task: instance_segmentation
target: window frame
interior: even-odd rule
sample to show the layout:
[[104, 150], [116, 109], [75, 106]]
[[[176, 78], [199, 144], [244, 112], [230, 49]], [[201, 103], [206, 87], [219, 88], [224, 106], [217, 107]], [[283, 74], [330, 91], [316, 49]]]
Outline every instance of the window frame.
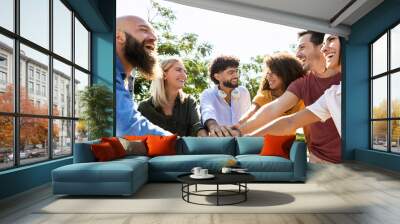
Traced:
[[[396, 68], [391, 69], [391, 60], [392, 62], [391, 53], [391, 36], [392, 38], [391, 32], [395, 27], [400, 26], [400, 21], [397, 22], [388, 27], [384, 32], [380, 34], [373, 40], [368, 44], [369, 48], [369, 100], [370, 98], [369, 105], [369, 132], [370, 130], [369, 140], [370, 150], [384, 152], [394, 154], [400, 154], [400, 152], [396, 152], [392, 151], [392, 122], [400, 120], [400, 117], [392, 117], [392, 100], [391, 95], [392, 87], [391, 82], [392, 76], [399, 72], [400, 72], [400, 66]], [[386, 77], [386, 81], [387, 91], [386, 95], [387, 99], [387, 104], [386, 106], [387, 114], [385, 118], [373, 118], [373, 88], [374, 90], [373, 81], [381, 77]], [[373, 72], [373, 44], [377, 42], [382, 36], [387, 35], [387, 53], [386, 51], [387, 57], [386, 71], [382, 73], [374, 75]], [[386, 151], [381, 150], [374, 148], [374, 143], [373, 122], [378, 121], [387, 121], [386, 128], [386, 136], [387, 134], [386, 143]]]
[[[11, 71], [14, 79], [14, 112], [0, 112], [0, 116], [8, 117], [12, 117], [13, 121], [13, 165], [9, 167], [0, 168], [0, 172], [3, 171], [45, 162], [50, 160], [63, 158], [73, 156], [75, 139], [75, 130], [76, 122], [80, 118], [75, 116], [75, 107], [71, 108], [71, 115], [60, 116], [53, 115], [53, 70], [53, 58], [71, 67], [71, 89], [72, 95], [71, 104], [74, 105], [76, 96], [74, 85], [75, 79], [75, 69], [87, 74], [89, 81], [88, 86], [92, 85], [91, 51], [92, 47], [91, 39], [92, 35], [92, 31], [80, 16], [72, 8], [65, 0], [59, 0], [67, 9], [71, 11], [71, 17], [69, 22], [71, 23], [71, 58], [67, 59], [53, 51], [53, 31], [54, 33], [53, 24], [54, 19], [53, 16], [53, 0], [47, 0], [49, 5], [49, 45], [48, 49], [39, 45], [20, 35], [20, 0], [13, 0], [14, 19], [14, 30], [12, 31], [0, 26], [0, 35], [9, 38], [13, 41], [12, 67]], [[46, 115], [20, 113], [20, 92], [21, 86], [20, 67], [21, 63], [20, 48], [21, 44], [48, 56], [48, 71], [45, 90], [45, 94], [48, 98], [48, 111]], [[38, 162], [33, 162], [21, 164], [20, 151], [20, 118], [43, 118], [47, 119], [48, 127], [47, 145], [48, 155]], [[58, 120], [71, 122], [71, 153], [67, 155], [57, 156], [53, 155], [54, 151], [53, 142], [53, 124]], [[75, 18], [79, 21], [88, 32], [88, 70], [75, 63]], [[34, 86], [34, 92], [36, 91], [35, 86], [39, 82], [41, 88], [43, 86], [41, 76], [43, 71], [41, 70], [39, 74], [39, 80], [36, 80], [36, 67], [33, 71], [33, 79], [31, 79], [29, 72], [30, 66], [27, 62], [26, 82], [32, 81]], [[41, 93], [37, 96], [43, 97]], [[29, 87], [27, 83], [27, 92]]]

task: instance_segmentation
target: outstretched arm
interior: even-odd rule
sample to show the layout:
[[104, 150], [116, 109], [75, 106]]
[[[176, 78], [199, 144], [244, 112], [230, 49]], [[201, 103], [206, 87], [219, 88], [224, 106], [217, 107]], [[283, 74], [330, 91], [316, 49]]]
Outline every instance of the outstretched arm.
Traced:
[[241, 125], [245, 123], [249, 118], [253, 116], [260, 107], [260, 106], [256, 105], [258, 104], [253, 103], [248, 111], [244, 114], [243, 115], [240, 119], [238, 123], [240, 124], [238, 125]]
[[283, 95], [278, 98], [270, 103], [263, 106], [249, 119], [243, 124], [238, 128], [242, 134], [248, 134], [258, 129], [268, 123], [277, 118], [297, 104], [299, 100], [297, 96], [289, 91], [286, 91]]
[[117, 101], [116, 104], [117, 108], [116, 109], [116, 118], [117, 116], [116, 126], [117, 136], [132, 135], [171, 135], [173, 134], [157, 126], [152, 123], [140, 113], [137, 109], [136, 103], [132, 99], [127, 91], [124, 91], [120, 89], [117, 89], [116, 94]]
[[310, 124], [316, 122], [320, 121], [320, 118], [313, 113], [309, 109], [305, 109], [290, 115], [281, 117], [271, 122], [259, 129], [247, 135], [248, 136], [265, 136], [266, 134], [282, 136], [280, 135], [291, 135], [295, 133], [296, 129]]

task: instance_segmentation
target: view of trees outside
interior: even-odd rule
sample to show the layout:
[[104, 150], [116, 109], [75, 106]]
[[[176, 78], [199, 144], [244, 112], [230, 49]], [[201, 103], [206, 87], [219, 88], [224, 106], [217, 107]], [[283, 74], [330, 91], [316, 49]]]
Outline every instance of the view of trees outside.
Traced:
[[[20, 136], [19, 140], [20, 144], [20, 154], [21, 164], [30, 163], [48, 158], [48, 119], [44, 118], [22, 117], [20, 119]], [[3, 166], [8, 166], [12, 165], [14, 159], [13, 146], [14, 145], [13, 138], [14, 129], [13, 118], [10, 116], [0, 116], [0, 122], [1, 126], [0, 131], [0, 169]], [[27, 92], [24, 87], [20, 87], [20, 103], [25, 109], [24, 113], [31, 114], [43, 114], [48, 112], [47, 104], [35, 104], [31, 101]], [[5, 93], [0, 94], [0, 105], [8, 111], [12, 111], [13, 103], [13, 85], [8, 85]], [[60, 128], [57, 124], [53, 124], [53, 139], [57, 140], [59, 138]]]
[[[373, 121], [372, 125], [373, 137], [373, 143], [374, 149], [382, 150], [386, 151], [388, 142], [387, 141], [388, 134], [387, 129], [388, 121]], [[400, 153], [400, 121], [398, 120], [392, 120], [394, 121], [390, 121], [391, 129], [391, 151], [396, 152]], [[374, 113], [378, 113], [383, 110], [381, 107], [376, 107], [373, 109]], [[400, 106], [400, 101], [396, 100], [395, 105]], [[397, 109], [398, 116], [400, 111], [398, 110]], [[384, 105], [384, 103], [381, 104]]]
[[[388, 138], [387, 125], [388, 125], [387, 121], [373, 121], [372, 124], [373, 141], [373, 145], [374, 149], [380, 150], [387, 151]], [[392, 140], [391, 147], [392, 145], [391, 151], [400, 153], [400, 123], [397, 119], [397, 121], [391, 121], [391, 142]], [[387, 100], [385, 99], [378, 104], [373, 107], [373, 118], [388, 118], [387, 107]], [[392, 113], [392, 117], [400, 118], [400, 98], [396, 98], [392, 97], [391, 103]], [[378, 89], [377, 91], [382, 91]]]
[[[211, 59], [210, 56], [213, 49], [212, 43], [204, 42], [200, 42], [198, 34], [192, 33], [187, 33], [180, 35], [176, 35], [171, 32], [171, 27], [177, 19], [170, 8], [162, 6], [157, 2], [151, 0], [151, 7], [148, 11], [148, 15], [147, 19], [154, 27], [158, 35], [158, 53], [161, 60], [173, 56], [182, 58], [187, 71], [188, 77], [184, 90], [187, 93], [192, 95], [195, 99], [199, 100], [200, 94], [209, 86], [208, 66]], [[241, 84], [246, 86], [250, 93], [253, 99], [258, 89], [260, 77], [262, 70], [262, 66], [263, 56], [256, 55], [251, 58], [251, 63], [242, 63], [240, 66]], [[135, 84], [135, 97], [138, 102], [149, 97], [149, 92], [150, 82], [141, 77], [137, 77]]]
[[[73, 101], [75, 97], [75, 104], [79, 104], [79, 96], [75, 96], [82, 89], [89, 84], [90, 71], [89, 52], [89, 32], [77, 18], [73, 17], [72, 11], [59, 0], [53, 0], [51, 5], [49, 0], [21, 1], [19, 14], [14, 14], [14, 0], [4, 0], [1, 5], [3, 10], [0, 16], [0, 26], [12, 32], [16, 32], [13, 27], [13, 21], [18, 20], [19, 35], [31, 42], [24, 41], [17, 35], [16, 39], [20, 39], [18, 51], [19, 59], [19, 74], [15, 74], [14, 67], [16, 63], [14, 57], [16, 46], [14, 46], [15, 40], [0, 32], [0, 170], [14, 166], [16, 162], [14, 152], [18, 153], [20, 161], [17, 165], [23, 165], [58, 157], [72, 154], [73, 128], [74, 118], [79, 118], [80, 107], [75, 108], [75, 114], [72, 113], [74, 108]], [[48, 52], [52, 51], [71, 63], [72, 57], [72, 37], [75, 42], [75, 63], [86, 69], [79, 70], [76, 65], [68, 65], [52, 57]], [[49, 24], [53, 24], [52, 34], [53, 49], [50, 49]], [[84, 125], [78, 134], [82, 140], [87, 139]], [[16, 94], [15, 77], [19, 80], [20, 93]], [[53, 60], [53, 69], [50, 75], [49, 60]], [[37, 12], [49, 12], [52, 5], [53, 11], [52, 16], [48, 13], [37, 14]], [[71, 80], [73, 68], [75, 72], [75, 80]], [[36, 48], [34, 44], [41, 45], [43, 49]], [[20, 97], [16, 100], [19, 105], [14, 105], [16, 96]], [[49, 155], [50, 143], [53, 154]], [[16, 150], [15, 140], [20, 144]], [[19, 108], [18, 114], [14, 109], [15, 106]], [[15, 122], [19, 122], [19, 127], [15, 127]], [[71, 29], [75, 23], [75, 32]], [[52, 89], [50, 89], [50, 80], [52, 80]], [[51, 98], [54, 104], [49, 104]], [[72, 92], [74, 85], [76, 90]], [[51, 107], [52, 113], [48, 112]], [[18, 15], [21, 18], [14, 18]], [[15, 128], [18, 132], [14, 133]]]
[[[400, 24], [397, 27], [393, 28], [390, 34], [391, 47], [390, 54], [390, 58], [387, 57], [388, 47], [388, 35], [387, 33], [382, 36], [372, 44], [372, 108], [372, 119], [386, 119], [384, 120], [373, 120], [371, 124], [372, 130], [372, 147], [377, 150], [388, 151], [390, 143], [390, 152], [400, 153], [400, 121], [395, 119], [400, 119], [400, 91], [397, 89], [400, 84], [400, 72], [392, 73], [391, 70], [398, 68], [399, 64], [400, 56], [399, 52], [400, 48], [398, 42], [400, 35]], [[390, 70], [388, 70], [387, 61], [391, 62]], [[382, 73], [386, 72], [388, 71], [391, 73], [382, 75]], [[388, 111], [388, 101], [390, 104], [390, 111]], [[388, 91], [390, 91], [390, 99], [388, 99]], [[390, 89], [388, 84], [390, 78]]]

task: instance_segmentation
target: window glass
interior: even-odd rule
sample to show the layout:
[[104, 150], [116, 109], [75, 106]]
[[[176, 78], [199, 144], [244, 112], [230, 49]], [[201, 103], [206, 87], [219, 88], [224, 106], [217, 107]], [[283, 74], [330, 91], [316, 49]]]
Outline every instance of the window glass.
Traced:
[[373, 80], [372, 82], [373, 86], [372, 95], [373, 106], [372, 110], [373, 114], [372, 118], [387, 118], [387, 77], [385, 76]]
[[391, 30], [391, 69], [399, 68], [400, 66], [400, 24]]
[[387, 71], [387, 34], [385, 34], [374, 43], [373, 44], [372, 48], [373, 52], [372, 60], [373, 72], [373, 76], [380, 74]]
[[75, 63], [79, 65], [84, 68], [89, 70], [89, 33], [79, 20], [75, 17]]
[[21, 117], [20, 120], [20, 153], [19, 151], [20, 157], [20, 163], [23, 164], [34, 163], [40, 161], [49, 159], [48, 148], [48, 119], [40, 118]]
[[372, 133], [373, 149], [384, 151], [387, 151], [388, 147], [387, 146], [387, 121], [373, 121], [372, 124]]
[[391, 74], [391, 117], [396, 118], [400, 118], [400, 89], [399, 91], [400, 83], [400, 72], [398, 72], [394, 74]]
[[2, 35], [0, 35], [0, 112], [14, 112], [14, 82], [13, 61], [13, 40]]
[[47, 49], [48, 49], [49, 45], [49, 0], [20, 0], [20, 32], [22, 36], [31, 41]]
[[1, 0], [0, 7], [0, 26], [11, 31], [14, 31], [14, 24], [13, 20], [14, 16], [14, 0]]
[[[48, 56], [33, 49], [22, 44], [21, 43], [20, 52], [20, 107], [21, 113], [27, 114], [46, 115], [48, 114], [48, 106], [49, 102], [48, 91]], [[34, 87], [35, 87], [34, 94], [29, 94], [29, 92], [27, 84], [28, 76], [27, 72], [29, 67], [33, 67], [35, 72]], [[31, 99], [37, 103], [35, 104], [31, 103]], [[44, 81], [42, 77], [46, 78]]]
[[[75, 117], [79, 118], [81, 113], [80, 102], [80, 94], [90, 83], [90, 33], [68, 6], [68, 1], [60, 0], [0, 0], [0, 113], [0, 165], [0, 170], [6, 169], [48, 160], [50, 157], [54, 158], [71, 155], [73, 151], [73, 138], [80, 141], [87, 141], [87, 125], [83, 122], [75, 121]], [[19, 18], [15, 17], [15, 4], [19, 5]], [[18, 51], [15, 56], [15, 42], [19, 43]], [[20, 85], [16, 89], [15, 82], [16, 77]], [[19, 67], [17, 75], [15, 69], [16, 63]], [[51, 74], [49, 61], [53, 65]], [[16, 35], [8, 35], [8, 31], [12, 32]], [[14, 128], [19, 131], [14, 134]], [[14, 109], [18, 107], [18, 114]], [[14, 127], [17, 122], [19, 127]], [[16, 55], [19, 61], [15, 61]], [[15, 141], [20, 145], [14, 145]], [[13, 23], [19, 21], [17, 25]], [[19, 33], [14, 32], [19, 29]], [[16, 94], [19, 98], [15, 99]]]
[[71, 43], [72, 35], [72, 12], [59, 0], [53, 0], [53, 51], [71, 61], [71, 51], [72, 41]]
[[400, 153], [400, 120], [395, 120], [391, 121], [391, 151], [396, 153]]
[[72, 90], [71, 86], [72, 80], [71, 71], [71, 66], [65, 64], [55, 59], [53, 61], [53, 115], [65, 117], [72, 117]]
[[77, 120], [79, 121], [75, 121], [75, 142], [83, 142], [88, 141], [88, 133], [87, 122], [86, 124], [85, 120]]
[[0, 114], [0, 122], [1, 126], [0, 131], [0, 170], [8, 168], [13, 166], [14, 162], [14, 154], [13, 150], [14, 146], [13, 142], [14, 132], [13, 117], [9, 116], [1, 116]]
[[73, 154], [72, 153], [72, 121], [70, 120], [64, 120], [58, 119], [53, 121], [53, 157], [59, 157], [69, 155]]
[[89, 75], [77, 69], [75, 69], [75, 117], [79, 117], [81, 113], [80, 100], [80, 95], [83, 90], [89, 85]]

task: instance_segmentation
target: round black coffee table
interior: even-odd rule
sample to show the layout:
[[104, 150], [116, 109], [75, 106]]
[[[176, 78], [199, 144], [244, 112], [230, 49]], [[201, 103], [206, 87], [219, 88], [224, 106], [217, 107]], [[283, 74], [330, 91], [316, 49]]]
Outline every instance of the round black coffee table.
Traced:
[[[182, 199], [187, 202], [190, 203], [202, 205], [217, 205], [217, 206], [238, 204], [247, 200], [247, 193], [249, 190], [246, 184], [255, 180], [255, 178], [253, 175], [246, 173], [231, 173], [225, 174], [219, 173], [213, 174], [215, 177], [211, 179], [194, 179], [190, 177], [191, 173], [187, 174], [178, 175], [177, 180], [182, 183]], [[197, 203], [190, 200], [190, 196], [216, 197], [216, 204], [207, 204]], [[231, 197], [234, 196], [241, 196], [239, 200], [229, 203], [221, 203], [221, 197]], [[216, 190], [198, 190], [196, 185], [216, 185]], [[234, 185], [238, 186], [237, 190], [228, 190], [220, 189], [220, 185]], [[190, 186], [194, 186], [192, 185], [196, 186], [194, 191], [190, 191]], [[214, 192], [216, 194], [205, 194], [210, 192]]]

